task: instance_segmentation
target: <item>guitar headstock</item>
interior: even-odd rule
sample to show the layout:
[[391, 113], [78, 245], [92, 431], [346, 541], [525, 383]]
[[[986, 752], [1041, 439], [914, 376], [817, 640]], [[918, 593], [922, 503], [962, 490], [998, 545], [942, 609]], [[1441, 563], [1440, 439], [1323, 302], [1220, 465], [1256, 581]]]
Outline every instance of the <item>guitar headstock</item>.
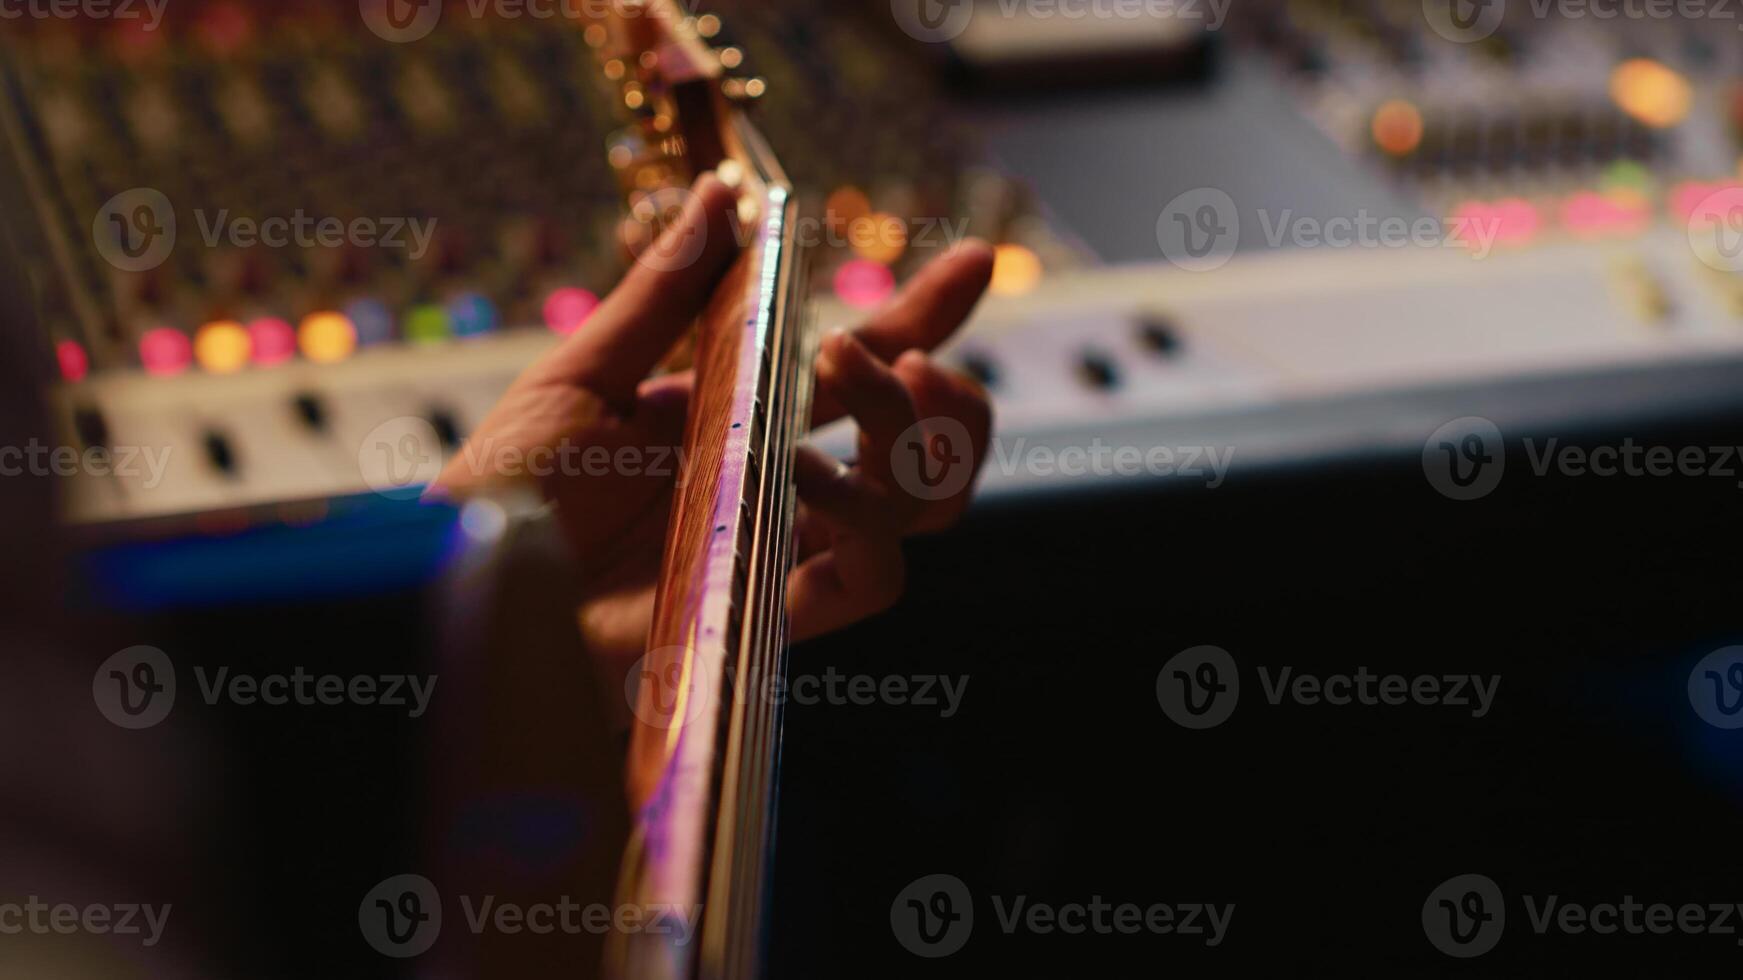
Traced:
[[690, 15], [674, 0], [619, 0], [600, 21], [588, 27], [587, 41], [599, 54], [605, 79], [614, 89], [620, 111], [632, 124], [612, 138], [608, 156], [636, 220], [655, 225], [665, 209], [658, 205], [660, 191], [686, 187], [702, 172], [714, 171], [753, 203], [768, 186], [786, 188], [786, 176], [748, 117], [747, 108], [763, 96], [767, 87], [764, 79], [734, 75], [745, 60], [741, 49], [714, 46], [722, 24], [714, 14]]

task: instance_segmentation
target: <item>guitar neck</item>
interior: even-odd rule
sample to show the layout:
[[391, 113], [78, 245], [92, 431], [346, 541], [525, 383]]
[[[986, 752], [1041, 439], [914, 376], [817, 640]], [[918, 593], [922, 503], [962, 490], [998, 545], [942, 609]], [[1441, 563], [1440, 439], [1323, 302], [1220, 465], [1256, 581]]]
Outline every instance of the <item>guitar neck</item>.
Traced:
[[[748, 242], [697, 328], [695, 364], [697, 379], [685, 439], [686, 467], [671, 519], [643, 676], [678, 679], [675, 685], [644, 684], [630, 754], [630, 798], [638, 808], [636, 833], [626, 865], [624, 902], [646, 908], [701, 911], [702, 930], [686, 944], [644, 931], [626, 939], [621, 976], [651, 977], [754, 977], [760, 952], [765, 871], [773, 828], [773, 796], [780, 749], [780, 706], [770, 694], [785, 673], [785, 583], [791, 566], [796, 502], [792, 473], [794, 450], [810, 416], [814, 341], [802, 318], [803, 259], [794, 237], [796, 205], [791, 191], [776, 174], [746, 171], [741, 182]], [[663, 707], [655, 702], [675, 686], [679, 702]]]

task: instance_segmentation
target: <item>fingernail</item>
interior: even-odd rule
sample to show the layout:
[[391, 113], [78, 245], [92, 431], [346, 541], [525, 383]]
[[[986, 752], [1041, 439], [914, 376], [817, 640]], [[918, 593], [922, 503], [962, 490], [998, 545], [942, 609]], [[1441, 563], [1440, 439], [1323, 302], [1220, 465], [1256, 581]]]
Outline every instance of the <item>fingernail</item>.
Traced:
[[949, 249], [945, 254], [944, 258], [954, 258], [959, 256], [973, 253], [988, 258], [994, 257], [996, 253], [992, 245], [983, 239], [977, 238], [968, 238]]
[[839, 361], [853, 342], [852, 333], [846, 327], [837, 327], [830, 330], [826, 335], [822, 343], [822, 352], [833, 361]]

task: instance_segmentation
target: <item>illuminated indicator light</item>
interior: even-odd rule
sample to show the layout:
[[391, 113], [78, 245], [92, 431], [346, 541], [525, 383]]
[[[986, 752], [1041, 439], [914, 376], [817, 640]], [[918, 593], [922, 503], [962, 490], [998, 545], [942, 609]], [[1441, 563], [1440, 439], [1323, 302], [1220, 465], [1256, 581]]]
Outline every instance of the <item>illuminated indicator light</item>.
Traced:
[[830, 194], [825, 203], [825, 217], [830, 227], [838, 231], [850, 227], [856, 222], [871, 215], [872, 207], [867, 195], [856, 187], [849, 185], [838, 188]]
[[1419, 110], [1411, 103], [1401, 100], [1391, 100], [1381, 105], [1374, 115], [1371, 126], [1373, 139], [1381, 150], [1391, 156], [1402, 157], [1413, 153], [1421, 144], [1424, 128], [1423, 119]]
[[75, 341], [64, 340], [56, 343], [56, 354], [60, 372], [63, 379], [70, 383], [78, 383], [88, 376], [90, 364], [88, 355], [84, 348]]
[[600, 304], [598, 297], [588, 290], [570, 287], [554, 290], [547, 298], [543, 307], [543, 313], [546, 324], [553, 333], [567, 335], [574, 333], [589, 319]]
[[1654, 182], [1650, 171], [1637, 161], [1623, 160], [1616, 162], [1605, 168], [1600, 181], [1602, 188], [1607, 191], [1629, 189], [1643, 192], [1652, 188]]
[[1523, 246], [1533, 241], [1541, 231], [1543, 219], [1540, 210], [1528, 201], [1512, 198], [1494, 202], [1468, 201], [1457, 206], [1452, 213], [1451, 236], [1469, 248], [1481, 248], [1488, 244]]
[[1492, 208], [1497, 220], [1495, 240], [1503, 244], [1516, 245], [1526, 245], [1537, 237], [1542, 225], [1542, 217], [1539, 209], [1524, 199], [1513, 198], [1497, 201]]
[[1739, 260], [1735, 248], [1736, 233], [1743, 225], [1743, 188], [1735, 185], [1717, 185], [1704, 197], [1692, 206], [1686, 220], [1690, 243], [1702, 261], [1716, 269], [1731, 272], [1739, 271]]
[[857, 255], [861, 258], [887, 265], [894, 265], [902, 256], [908, 247], [908, 230], [902, 220], [891, 214], [879, 213], [859, 219], [849, 226], [848, 239]]
[[157, 25], [145, 17], [123, 20], [118, 20], [110, 37], [117, 55], [123, 60], [131, 64], [137, 64], [156, 56], [164, 47], [164, 35], [169, 32], [156, 30]]
[[359, 345], [365, 347], [391, 342], [395, 336], [395, 320], [392, 312], [384, 302], [371, 298], [360, 298], [346, 305], [343, 310], [344, 315], [350, 319], [355, 328]]
[[253, 26], [248, 13], [234, 2], [221, 2], [208, 7], [201, 16], [197, 31], [201, 41], [212, 52], [219, 55], [227, 55], [237, 50], [252, 38]]
[[1705, 201], [1722, 191], [1743, 187], [1743, 183], [1732, 181], [1704, 182], [1690, 181], [1678, 185], [1671, 191], [1670, 204], [1672, 215], [1679, 221], [1687, 222]]
[[834, 290], [844, 303], [857, 308], [874, 308], [885, 302], [894, 293], [895, 281], [893, 272], [887, 267], [878, 263], [862, 259], [846, 262], [836, 273], [834, 279]]
[[1614, 191], [1608, 194], [1586, 191], [1571, 196], [1562, 205], [1561, 222], [1574, 235], [1587, 238], [1635, 234], [1645, 229], [1649, 213], [1649, 205], [1644, 196], [1632, 191]]
[[178, 375], [187, 370], [193, 359], [192, 344], [189, 337], [181, 331], [170, 327], [158, 327], [145, 332], [140, 341], [140, 354], [142, 366], [149, 374], [162, 377]]
[[1689, 114], [1692, 103], [1692, 90], [1686, 79], [1676, 71], [1652, 59], [1638, 58], [1626, 61], [1616, 67], [1610, 79], [1610, 94], [1617, 105], [1626, 114], [1649, 127], [1668, 128], [1681, 123]]
[[414, 343], [425, 344], [439, 343], [450, 339], [453, 333], [451, 319], [448, 311], [439, 305], [423, 305], [414, 308], [406, 315], [404, 326], [404, 338]]
[[248, 326], [254, 362], [259, 366], [272, 366], [289, 361], [294, 357], [297, 349], [296, 332], [289, 322], [274, 316], [253, 320]]
[[357, 337], [354, 325], [344, 314], [328, 311], [312, 314], [303, 320], [298, 335], [299, 345], [305, 357], [316, 363], [334, 363], [345, 360], [355, 352], [357, 345]]
[[194, 356], [203, 369], [213, 374], [231, 374], [240, 371], [248, 365], [252, 355], [252, 340], [247, 330], [240, 324], [229, 320], [205, 324], [196, 333], [194, 340]]
[[472, 337], [490, 334], [498, 328], [499, 320], [496, 307], [492, 301], [481, 294], [469, 292], [456, 296], [448, 305], [454, 334], [459, 337]]
[[1037, 288], [1043, 277], [1044, 272], [1041, 260], [1033, 251], [1020, 245], [1004, 244], [995, 248], [995, 259], [990, 288], [995, 295], [1015, 296], [1027, 294]]

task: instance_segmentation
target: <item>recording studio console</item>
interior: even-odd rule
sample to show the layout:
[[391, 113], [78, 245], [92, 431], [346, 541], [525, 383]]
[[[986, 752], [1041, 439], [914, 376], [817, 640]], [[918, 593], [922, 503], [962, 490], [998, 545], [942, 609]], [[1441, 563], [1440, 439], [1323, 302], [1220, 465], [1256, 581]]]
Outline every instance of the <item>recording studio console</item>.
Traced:
[[[1231, 6], [1225, 32], [1193, 32], [1190, 62], [1213, 76], [1219, 58], [1268, 77], [1289, 114], [1311, 121], [1363, 186], [1391, 188], [1422, 216], [1484, 222], [1500, 232], [1494, 254], [1479, 261], [1460, 249], [1330, 248], [1241, 253], [1213, 273], [1156, 263], [1100, 268], [1022, 184], [990, 170], [942, 96], [938, 46], [908, 43], [882, 3], [705, 2], [700, 25], [731, 60], [739, 97], [762, 101], [762, 119], [817, 217], [816, 280], [825, 324], [851, 321], [952, 238], [975, 233], [1000, 245], [992, 299], [948, 356], [989, 384], [1002, 421], [987, 493], [1094, 485], [1105, 473], [1065, 473], [1034, 450], [1233, 446], [1238, 466], [1415, 445], [1444, 420], [1470, 414], [1521, 426], [1730, 401], [1743, 334], [1737, 263], [1695, 255], [1689, 214], [1738, 182], [1738, 54], [1706, 23], [1536, 17], [1524, 4], [1455, 38], [1418, 3], [1256, 0]], [[616, 136], [585, 25], [452, 14], [426, 39], [400, 44], [327, 3], [290, 2], [268, 9], [222, 0], [171, 5], [164, 30], [143, 34], [117, 23], [22, 22], [3, 35], [9, 207], [46, 295], [45, 370], [57, 369], [65, 448], [99, 454], [68, 480], [67, 512], [77, 522], [129, 527], [142, 518], [217, 514], [217, 523], [318, 517], [320, 501], [352, 493], [412, 496], [524, 365], [576, 328], [622, 271], [613, 163], [646, 150]], [[405, 248], [314, 242], [279, 248], [234, 241], [236, 224], [297, 219], [402, 222]], [[1271, 186], [1295, 186], [1287, 161], [1253, 160]], [[182, 243], [156, 258], [149, 247], [173, 217]], [[1072, 179], [1099, 149], [1071, 146]], [[1149, 214], [1128, 257], [1149, 256]], [[1177, 115], [1131, 122], [1171, 130]]]
[[[1025, 298], [991, 298], [946, 357], [987, 384], [996, 404], [1000, 436], [985, 478], [989, 496], [1137, 477], [1202, 479], [1213, 454], [1234, 474], [1294, 460], [1387, 450], [1418, 451], [1436, 427], [1475, 414], [1512, 430], [1743, 402], [1743, 278], [1700, 262], [1685, 236], [1661, 232], [1622, 247], [1572, 243], [1474, 259], [1460, 252], [1344, 250], [1245, 254], [1211, 274], [1165, 265], [1115, 268], [1060, 277]], [[97, 378], [60, 391], [68, 439], [141, 454], [128, 476], [75, 476], [68, 502], [75, 521], [104, 522], [229, 510], [276, 520], [275, 506], [353, 494], [413, 495], [524, 365], [557, 340], [540, 331], [514, 331], [422, 349], [385, 348], [334, 366], [292, 365], [230, 377], [193, 376], [166, 387], [142, 372]], [[1104, 464], [1058, 465], [1060, 450], [1108, 454], [1123, 447], [1199, 454], [1205, 466], [1123, 470]], [[819, 311], [823, 325], [852, 323], [856, 311], [828, 302]], [[849, 442], [840, 431], [820, 434], [823, 444], [845, 451]], [[168, 458], [154, 482], [148, 461]]]

